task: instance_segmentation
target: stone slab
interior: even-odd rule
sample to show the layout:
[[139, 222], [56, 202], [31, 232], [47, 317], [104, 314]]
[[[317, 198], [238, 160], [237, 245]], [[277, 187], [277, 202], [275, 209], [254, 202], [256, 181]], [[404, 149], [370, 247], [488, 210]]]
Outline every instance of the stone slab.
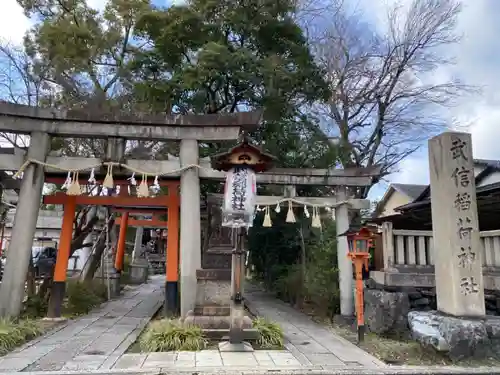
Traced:
[[206, 350], [195, 353], [195, 365], [198, 367], [215, 367], [223, 365], [221, 354], [218, 350]]
[[258, 365], [258, 361], [254, 355], [254, 353], [248, 352], [222, 352], [221, 355], [224, 366], [236, 366], [245, 367], [250, 366], [250, 367]]
[[[162, 367], [172, 365], [175, 361], [177, 357], [177, 353], [173, 352], [164, 352], [160, 353], [149, 353], [146, 358], [142, 365], [143, 368], [151, 368]], [[194, 357], [193, 362], [194, 364]]]
[[120, 357], [113, 366], [112, 368], [115, 369], [121, 369], [138, 368], [142, 367], [142, 366], [148, 355], [146, 354], [138, 354], [134, 353], [132, 354], [125, 354]]

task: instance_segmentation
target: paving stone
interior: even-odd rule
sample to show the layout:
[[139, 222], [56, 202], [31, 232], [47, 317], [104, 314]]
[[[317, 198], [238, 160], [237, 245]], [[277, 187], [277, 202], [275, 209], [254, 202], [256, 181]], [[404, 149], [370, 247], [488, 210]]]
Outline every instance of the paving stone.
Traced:
[[177, 367], [195, 367], [195, 353], [193, 352], [178, 352], [176, 358], [174, 362], [174, 366]]
[[291, 366], [301, 367], [300, 363], [291, 353], [287, 352], [281, 352], [275, 351], [277, 352], [269, 352], [269, 354], [275, 364], [279, 367], [283, 366], [286, 367], [293, 367]]
[[101, 370], [107, 370], [111, 369], [122, 355], [123, 354], [117, 355], [119, 354], [112, 354], [108, 356], [107, 357], [106, 359], [98, 369]]
[[270, 356], [268, 351], [262, 350], [256, 350], [253, 354], [253, 355], [257, 362], [258, 366], [273, 367], [276, 365]]
[[20, 352], [16, 352], [10, 353], [3, 358], [24, 358], [28, 359], [28, 358], [33, 360], [33, 362], [37, 360], [46, 355], [57, 347], [57, 345], [46, 345], [38, 344], [27, 348]]
[[60, 371], [64, 365], [67, 361], [60, 361], [58, 362], [53, 362], [41, 363], [39, 362], [31, 364], [31, 365], [24, 369], [24, 371], [36, 372], [37, 371]]
[[203, 351], [195, 353], [195, 365], [198, 367], [207, 367], [222, 366], [223, 364], [221, 356], [221, 353], [217, 350], [203, 350]]
[[345, 363], [343, 362], [337, 357], [333, 354], [310, 354], [305, 356], [307, 356], [307, 357], [313, 365], [334, 365], [345, 366]]
[[286, 345], [285, 343], [285, 348], [300, 362], [302, 366], [311, 366], [312, 364], [305, 354], [298, 350], [293, 344], [289, 343], [287, 343]]
[[222, 352], [221, 355], [224, 366], [229, 366], [250, 367], [254, 367], [258, 365], [258, 362], [253, 352]]
[[112, 367], [114, 369], [125, 369], [138, 368], [142, 367], [143, 364], [147, 356], [147, 354], [138, 354], [135, 353], [131, 354], [125, 354], [120, 357]]
[[104, 363], [107, 358], [107, 356], [98, 355], [94, 356], [82, 355], [84, 356], [78, 356], [69, 361], [65, 363], [61, 370], [67, 370], [74, 371], [78, 370], [89, 371], [96, 370]]
[[121, 344], [121, 342], [125, 340], [129, 333], [120, 333], [110, 332], [102, 335], [96, 340], [92, 344], [85, 348], [84, 354], [91, 353], [96, 353], [104, 355], [108, 355], [112, 354], [115, 349]]
[[19, 357], [15, 358], [4, 358], [0, 359], [0, 371], [20, 371], [27, 367], [33, 363], [33, 360], [30, 358], [22, 358]]
[[162, 367], [166, 367], [170, 365], [173, 365], [178, 353], [173, 352], [160, 352], [158, 353], [152, 353], [148, 354], [142, 366], [143, 368]]

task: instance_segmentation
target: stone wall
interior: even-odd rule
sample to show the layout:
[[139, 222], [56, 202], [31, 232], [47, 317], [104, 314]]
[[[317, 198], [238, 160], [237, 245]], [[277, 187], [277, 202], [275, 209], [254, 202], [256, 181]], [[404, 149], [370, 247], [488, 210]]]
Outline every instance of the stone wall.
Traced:
[[[410, 311], [433, 311], [437, 309], [436, 300], [436, 293], [435, 288], [423, 287], [410, 287], [386, 286], [376, 283], [372, 278], [365, 281], [364, 305], [365, 304], [365, 323], [369, 331], [379, 334], [392, 334], [397, 333], [401, 335], [407, 335], [409, 332], [407, 316]], [[500, 316], [500, 291], [485, 291], [485, 298], [487, 315], [496, 316]]]

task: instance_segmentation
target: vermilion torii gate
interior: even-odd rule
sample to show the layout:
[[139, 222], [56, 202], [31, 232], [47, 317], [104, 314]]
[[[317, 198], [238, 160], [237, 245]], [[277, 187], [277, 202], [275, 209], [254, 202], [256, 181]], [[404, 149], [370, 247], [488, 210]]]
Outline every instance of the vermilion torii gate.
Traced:
[[[144, 220], [129, 219], [129, 211], [142, 208], [143, 212], [153, 209], [164, 209], [168, 216], [167, 224], [169, 231], [169, 235], [167, 239], [166, 264], [165, 303], [168, 312], [173, 313], [177, 312], [178, 289], [179, 243], [179, 211], [180, 205], [179, 186], [179, 180], [161, 181], [160, 186], [167, 187], [167, 194], [154, 197], [146, 197], [140, 198], [129, 195], [128, 189], [130, 182], [125, 180], [119, 180], [114, 183], [120, 187], [118, 196], [89, 196], [81, 195], [77, 196], [58, 193], [43, 197], [44, 204], [64, 205], [64, 212], [58, 251], [48, 312], [48, 318], [59, 318], [61, 314], [61, 308], [65, 293], [65, 286], [67, 275], [67, 269], [73, 235], [73, 222], [77, 205], [94, 205], [112, 207], [120, 207], [123, 215], [115, 220], [115, 225], [120, 225], [120, 230], [116, 249], [115, 264], [115, 270], [121, 272], [123, 268], [123, 261], [125, 253], [125, 244], [127, 227], [134, 225], [147, 225], [153, 222]], [[47, 177], [44, 182], [59, 184], [63, 183], [60, 177]], [[102, 179], [95, 184], [102, 184]], [[86, 181], [81, 181], [82, 185]]]

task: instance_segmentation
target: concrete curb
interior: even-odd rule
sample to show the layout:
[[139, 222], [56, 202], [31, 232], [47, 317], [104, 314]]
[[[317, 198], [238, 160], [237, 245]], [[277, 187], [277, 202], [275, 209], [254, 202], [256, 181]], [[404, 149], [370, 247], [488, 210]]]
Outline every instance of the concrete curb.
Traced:
[[280, 367], [256, 369], [244, 368], [199, 367], [146, 369], [141, 368], [118, 370], [66, 371], [47, 371], [25, 372], [2, 372], [0, 375], [112, 375], [133, 375], [137, 374], [144, 375], [256, 375], [267, 375], [271, 374], [290, 375], [403, 375], [453, 375], [458, 374], [483, 375], [500, 375], [500, 367], [482, 367], [478, 368], [448, 367], [393, 366], [382, 368], [365, 368], [361, 367], [351, 368], [339, 367], [316, 369], [308, 367], [300, 368], [292, 368]]

